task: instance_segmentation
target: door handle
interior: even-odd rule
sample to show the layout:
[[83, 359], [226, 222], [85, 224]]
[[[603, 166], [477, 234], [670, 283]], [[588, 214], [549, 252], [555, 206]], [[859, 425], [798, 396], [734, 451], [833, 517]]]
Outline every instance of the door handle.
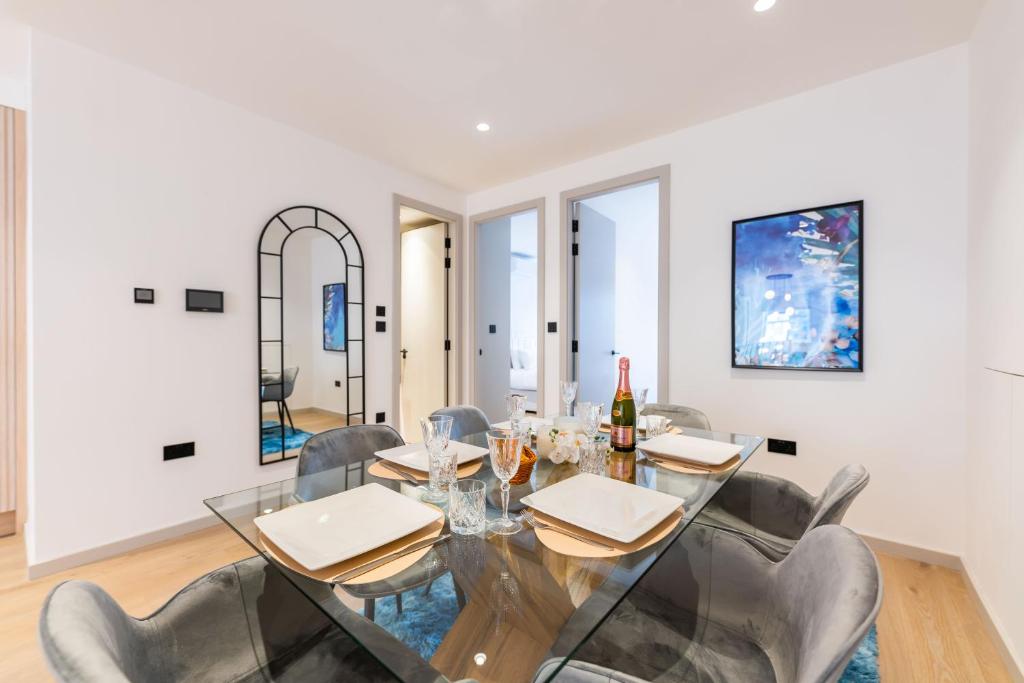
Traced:
[[614, 349], [612, 350], [611, 351], [611, 355], [620, 355], [618, 351], [617, 353]]
[[404, 348], [400, 350], [400, 352], [403, 360], [407, 358], [407, 356], [408, 350]]

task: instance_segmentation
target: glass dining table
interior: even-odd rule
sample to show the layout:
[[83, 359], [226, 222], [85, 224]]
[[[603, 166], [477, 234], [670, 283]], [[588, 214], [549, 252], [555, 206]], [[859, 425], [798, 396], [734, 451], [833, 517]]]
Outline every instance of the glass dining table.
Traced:
[[[401, 573], [412, 581], [393, 585], [378, 581], [373, 586], [324, 583], [285, 566], [264, 545], [254, 519], [309, 499], [308, 492], [340, 492], [374, 482], [414, 498], [423, 490], [405, 481], [375, 477], [369, 470], [378, 459], [372, 456], [335, 469], [210, 498], [204, 502], [215, 514], [288, 579], [296, 589], [294, 599], [311, 601], [338, 627], [354, 639], [399, 680], [416, 682], [472, 679], [481, 683], [554, 680], [559, 670], [591, 637], [633, 588], [761, 445], [763, 437], [683, 428], [685, 435], [739, 445], [739, 464], [725, 472], [678, 471], [645, 456], [641, 440], [637, 451], [610, 458], [606, 475], [677, 497], [684, 512], [667, 536], [639, 550], [613, 558], [585, 558], [561, 554], [542, 543], [530, 524], [514, 536], [453, 534]], [[578, 474], [578, 466], [568, 463], [557, 464], [539, 457], [528, 483], [513, 487], [510, 514], [521, 514], [520, 497]], [[487, 489], [487, 518], [492, 519], [501, 515], [497, 480], [484, 455], [482, 467], [471, 477], [485, 481]], [[485, 432], [459, 439], [486, 448]]]

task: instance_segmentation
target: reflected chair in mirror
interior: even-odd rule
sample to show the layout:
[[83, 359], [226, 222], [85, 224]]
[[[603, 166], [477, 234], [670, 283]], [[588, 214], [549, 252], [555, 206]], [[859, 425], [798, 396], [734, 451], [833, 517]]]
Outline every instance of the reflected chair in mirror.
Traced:
[[[557, 676], [559, 683], [682, 681], [728, 683], [771, 681], [794, 683], [820, 683], [837, 681], [876, 619], [881, 604], [882, 580], [876, 559], [861, 539], [849, 529], [835, 525], [820, 527], [806, 535], [787, 558], [775, 564], [734, 535], [693, 523], [631, 592]], [[537, 673], [535, 681], [545, 680], [561, 660], [548, 660]]]
[[[314, 500], [338, 493], [365, 483], [367, 478], [362, 466], [363, 462], [374, 457], [375, 452], [406, 444], [399, 433], [388, 425], [354, 425], [330, 430], [312, 436], [305, 442], [299, 456], [297, 465], [295, 499], [304, 502]], [[341, 587], [349, 594], [364, 601], [364, 615], [372, 621], [375, 617], [375, 600], [394, 595], [398, 612], [402, 613], [402, 593], [422, 587], [429, 593], [431, 583], [448, 571], [447, 556], [438, 548], [434, 548], [422, 559], [411, 567], [386, 580]], [[456, 586], [456, 592], [461, 606], [463, 597]]]
[[710, 423], [706, 415], [702, 411], [682, 405], [656, 403], [647, 405], [642, 412], [643, 415], [659, 415], [670, 419], [672, 426], [684, 427], [711, 431]]
[[[139, 620], [130, 616], [99, 586], [85, 581], [69, 581], [56, 585], [44, 602], [39, 623], [39, 637], [47, 664], [57, 680], [78, 683], [103, 683], [136, 681], [253, 683], [275, 681], [391, 681], [395, 680], [369, 653], [331, 621], [274, 567], [258, 556], [217, 569], [191, 583], [150, 616]], [[325, 600], [336, 599], [324, 583]], [[382, 638], [391, 638], [382, 630], [378, 629]]]
[[859, 493], [868, 485], [870, 476], [862, 465], [847, 465], [836, 474], [822, 493], [816, 498], [794, 483], [782, 478], [757, 473], [740, 471], [719, 491], [697, 518], [700, 523], [719, 528], [736, 534], [770, 560], [777, 561], [789, 554], [800, 539], [810, 531], [820, 526], [841, 523], [847, 511]]
[[282, 426], [286, 416], [293, 433], [295, 430], [295, 426], [287, 406], [287, 400], [293, 392], [299, 368], [295, 367], [286, 368], [280, 376], [276, 374], [269, 376], [268, 380], [261, 379], [261, 403], [272, 402], [277, 404], [279, 421]]
[[442, 408], [434, 411], [431, 416], [449, 416], [453, 418], [453, 423], [450, 438], [456, 440], [468, 435], [486, 432], [490, 429], [490, 424], [486, 415], [481, 409], [471, 405], [461, 405]]

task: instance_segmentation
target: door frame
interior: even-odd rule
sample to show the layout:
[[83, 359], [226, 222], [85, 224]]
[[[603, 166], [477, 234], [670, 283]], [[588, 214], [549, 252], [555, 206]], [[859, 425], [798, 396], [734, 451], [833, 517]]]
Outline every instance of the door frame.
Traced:
[[462, 402], [464, 394], [462, 390], [462, 379], [464, 375], [462, 310], [461, 303], [462, 298], [463, 226], [463, 216], [456, 212], [442, 208], [393, 192], [393, 271], [391, 351], [392, 357], [392, 419], [386, 421], [398, 430], [401, 425], [400, 385], [401, 371], [399, 352], [401, 345], [401, 312], [402, 230], [400, 212], [402, 206], [416, 209], [437, 217], [450, 226], [448, 232], [452, 240], [452, 262], [448, 280], [449, 285], [448, 300], [448, 332], [451, 343], [449, 354], [449, 403], [454, 405]]
[[471, 402], [476, 403], [476, 380], [475, 357], [471, 349], [477, 348], [476, 321], [476, 244], [479, 225], [488, 221], [533, 210], [537, 211], [537, 406], [537, 415], [545, 416], [545, 335], [544, 331], [545, 309], [545, 238], [546, 230], [545, 197], [541, 197], [469, 216], [469, 238], [467, 242], [467, 249], [471, 257], [467, 259], [468, 290], [471, 294], [467, 300], [468, 337], [469, 341], [467, 363], [468, 395]]
[[577, 187], [560, 193], [560, 243], [562, 267], [560, 275], [560, 299], [559, 324], [563, 331], [559, 359], [559, 380], [569, 379], [574, 362], [572, 343], [576, 331], [572, 325], [573, 291], [569, 282], [574, 273], [572, 248], [573, 238], [571, 219], [573, 203], [655, 180], [659, 182], [658, 302], [658, 401], [669, 402], [669, 298], [670, 200], [671, 196], [670, 175], [670, 164], [656, 167]]

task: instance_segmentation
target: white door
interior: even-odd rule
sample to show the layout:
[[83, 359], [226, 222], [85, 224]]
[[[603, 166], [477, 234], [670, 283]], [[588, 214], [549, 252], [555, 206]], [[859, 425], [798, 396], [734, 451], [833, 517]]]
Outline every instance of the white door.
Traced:
[[624, 355], [631, 359], [630, 378], [633, 390], [648, 389], [648, 403], [658, 399], [659, 289], [659, 227], [660, 221], [659, 182], [655, 180], [617, 189], [576, 202], [575, 207], [579, 230], [576, 236], [579, 253], [575, 258], [576, 282], [574, 298], [577, 315], [573, 339], [577, 340], [576, 377], [580, 383], [578, 400], [609, 403], [615, 392], [618, 359]]
[[420, 441], [419, 420], [445, 405], [445, 271], [444, 224], [438, 224], [404, 232], [401, 237], [401, 320], [400, 403], [401, 413], [400, 432], [406, 441]]
[[475, 332], [476, 337], [475, 362], [475, 405], [484, 411], [491, 423], [505, 420], [505, 397], [510, 388], [510, 371], [512, 367], [510, 348], [511, 286], [511, 217], [502, 217], [478, 224], [476, 233]]
[[581, 202], [577, 207], [579, 231], [577, 240], [579, 252], [576, 262], [577, 341], [578, 345], [576, 377], [579, 383], [576, 402], [587, 401], [609, 404], [614, 395], [617, 377], [617, 358], [615, 346], [615, 325], [617, 312], [615, 302], [616, 255], [615, 250], [616, 226], [614, 221]]

